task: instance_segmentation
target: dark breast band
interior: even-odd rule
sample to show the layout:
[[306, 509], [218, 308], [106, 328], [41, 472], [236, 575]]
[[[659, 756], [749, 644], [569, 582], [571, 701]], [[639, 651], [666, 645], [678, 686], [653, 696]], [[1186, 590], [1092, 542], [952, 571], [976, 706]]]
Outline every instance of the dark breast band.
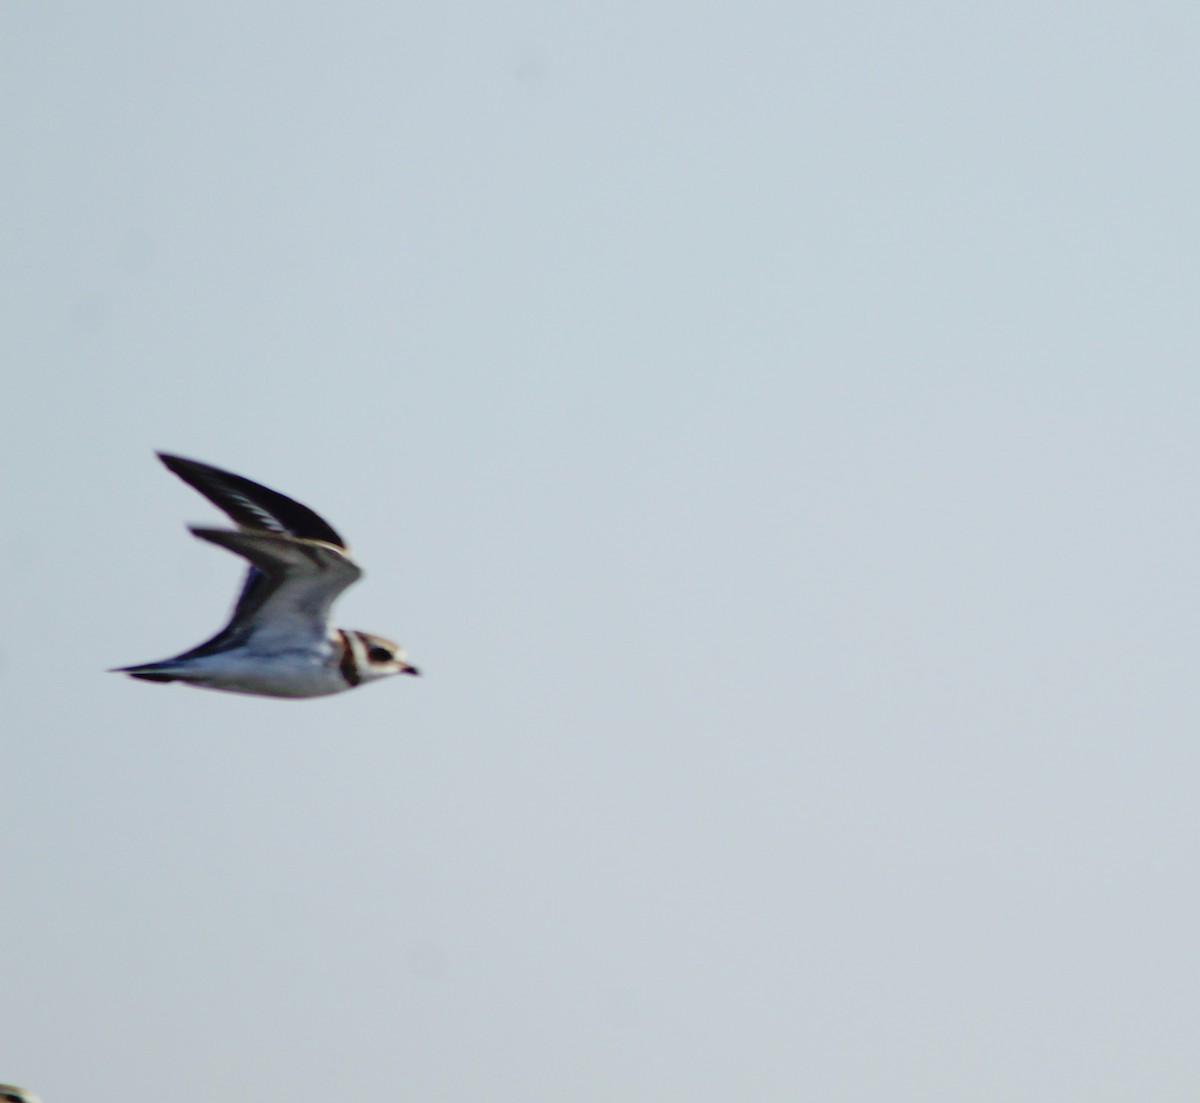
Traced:
[[339, 665], [340, 672], [347, 683], [353, 687], [359, 685], [361, 680], [353, 650], [346, 631], [338, 629], [342, 644], [342, 653]]

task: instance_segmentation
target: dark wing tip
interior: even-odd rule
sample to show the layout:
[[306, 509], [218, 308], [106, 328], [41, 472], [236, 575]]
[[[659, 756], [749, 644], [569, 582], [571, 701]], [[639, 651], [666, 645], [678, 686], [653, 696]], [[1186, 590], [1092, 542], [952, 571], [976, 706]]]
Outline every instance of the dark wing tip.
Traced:
[[318, 540], [345, 549], [345, 542], [337, 532], [317, 513], [293, 499], [244, 477], [200, 462], [164, 452], [157, 452], [158, 458], [171, 471], [203, 495], [241, 526], [257, 531], [274, 531], [306, 539]]

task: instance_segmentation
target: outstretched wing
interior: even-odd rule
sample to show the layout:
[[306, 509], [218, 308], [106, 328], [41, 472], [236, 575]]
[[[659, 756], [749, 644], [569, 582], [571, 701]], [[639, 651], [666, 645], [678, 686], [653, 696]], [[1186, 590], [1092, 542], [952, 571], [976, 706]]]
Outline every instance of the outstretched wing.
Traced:
[[[159, 459], [169, 470], [202, 494], [247, 532], [273, 533], [324, 543], [347, 553], [345, 541], [327, 522], [314, 511], [291, 498], [242, 476], [193, 460], [166, 453], [158, 453]], [[207, 654], [235, 643], [235, 629], [249, 620], [268, 598], [272, 585], [251, 556], [251, 564], [228, 626], [214, 637], [186, 654], [192, 657]]]
[[243, 477], [199, 462], [168, 454], [158, 453], [159, 458], [167, 468], [202, 494], [244, 529], [280, 533], [311, 540], [317, 540], [347, 550], [346, 544], [341, 537], [327, 522], [311, 509], [280, 493]]
[[321, 641], [327, 636], [330, 608], [343, 591], [361, 577], [361, 571], [341, 548], [331, 544], [274, 533], [192, 528], [193, 535], [226, 548], [250, 561], [260, 578], [242, 597], [227, 627], [215, 638], [177, 658], [193, 658], [237, 643], [302, 640]]

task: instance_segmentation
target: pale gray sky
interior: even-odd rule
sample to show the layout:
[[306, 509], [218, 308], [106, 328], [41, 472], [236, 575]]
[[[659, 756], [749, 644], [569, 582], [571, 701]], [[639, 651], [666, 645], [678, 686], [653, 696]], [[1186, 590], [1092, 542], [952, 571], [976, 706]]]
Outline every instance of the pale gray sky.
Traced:
[[[2, 529], [0, 1075], [54, 1103], [167, 1103], [324, 1098], [451, 1103], [1188, 1101], [1200, 1086], [1200, 868], [1198, 156], [1200, 15], [1194, 4], [558, 3], [167, 5], [6, 0], [0, 5], [5, 389], [0, 418]], [[339, 607], [339, 622], [403, 640], [427, 675], [325, 700], [283, 703], [132, 683], [103, 669], [172, 654], [220, 626], [240, 567], [184, 530], [220, 516], [154, 461], [161, 447], [245, 473], [311, 504], [350, 538], [368, 574]]]

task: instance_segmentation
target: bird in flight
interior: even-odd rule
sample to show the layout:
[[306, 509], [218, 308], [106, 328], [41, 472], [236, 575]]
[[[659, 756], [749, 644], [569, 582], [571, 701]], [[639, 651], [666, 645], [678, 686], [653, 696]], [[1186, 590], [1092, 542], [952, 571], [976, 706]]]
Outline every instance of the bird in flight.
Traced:
[[249, 561], [250, 569], [229, 623], [211, 639], [170, 659], [116, 669], [137, 679], [154, 682], [179, 682], [199, 687], [268, 697], [301, 698], [331, 695], [395, 674], [419, 674], [399, 645], [370, 633], [331, 627], [328, 616], [336, 599], [362, 575], [339, 534], [310, 508], [246, 478], [190, 459], [159, 453], [162, 464], [224, 511], [238, 526], [237, 530], [191, 527], [193, 535], [229, 550]]
[[40, 1098], [34, 1093], [12, 1085], [0, 1084], [0, 1100], [4, 1103], [41, 1103]]

